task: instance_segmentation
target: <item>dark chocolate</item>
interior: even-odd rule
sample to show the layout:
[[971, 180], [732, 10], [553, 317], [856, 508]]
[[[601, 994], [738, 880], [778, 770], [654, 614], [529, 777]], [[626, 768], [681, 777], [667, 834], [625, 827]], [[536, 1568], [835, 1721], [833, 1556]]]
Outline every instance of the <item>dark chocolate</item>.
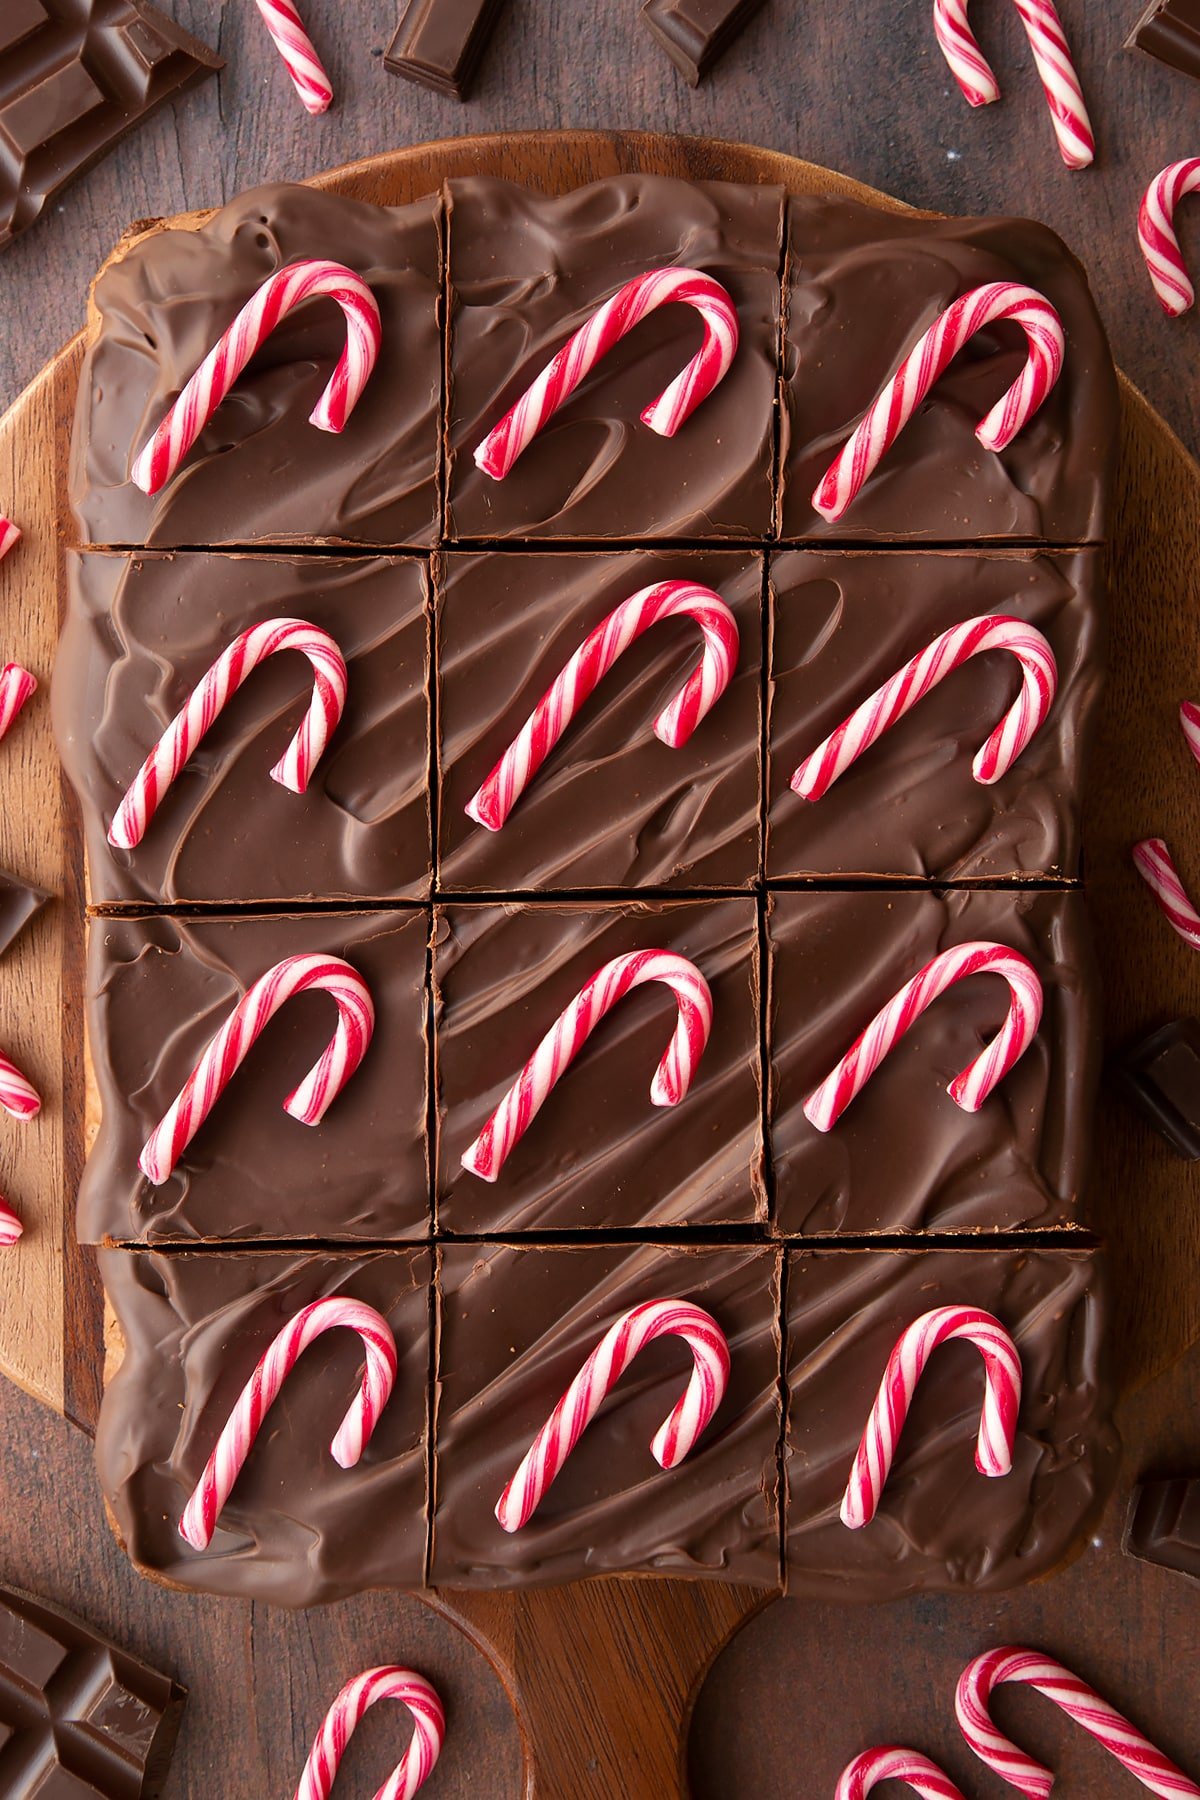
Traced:
[[1200, 1479], [1193, 1477], [1142, 1481], [1135, 1490], [1125, 1537], [1126, 1552], [1143, 1561], [1167, 1568], [1200, 1580]]
[[[430, 859], [426, 572], [418, 560], [151, 554], [135, 557], [69, 552], [66, 620], [53, 675], [53, 712], [59, 751], [81, 802], [87, 842], [91, 902], [270, 902], [317, 898], [391, 901], [428, 895]], [[302, 796], [270, 780], [270, 770], [304, 717], [312, 692], [312, 668], [299, 652], [272, 656], [250, 675], [166, 793], [138, 848], [116, 851], [107, 843], [107, 828], [142, 760], [219, 655], [241, 630], [279, 616], [299, 618], [329, 632], [348, 661], [347, 707]]]
[[383, 61], [389, 71], [462, 101], [466, 98], [507, 0], [408, 0], [397, 31]]
[[[1083, 897], [1078, 891], [905, 890], [775, 893], [769, 911], [770, 976], [771, 1135], [777, 1226], [789, 1235], [1009, 1230], [1078, 1224], [1087, 1171], [1100, 1052], [1097, 986]], [[1007, 944], [1030, 957], [1043, 983], [1044, 1013], [1034, 1042], [975, 1115], [962, 1111], [946, 1092], [947, 1086], [1002, 1026], [1010, 1000], [1005, 980], [989, 973], [959, 981], [933, 1002], [895, 1046], [829, 1132], [821, 1133], [804, 1116], [803, 1103], [900, 987], [949, 946], [975, 940]]]
[[764, 0], [646, 0], [641, 13], [642, 20], [660, 43], [672, 61], [692, 86], [697, 86], [755, 15], [761, 10]]
[[1125, 42], [1125, 48], [1140, 50], [1176, 72], [1200, 79], [1200, 0], [1152, 0]]
[[1126, 1051], [1122, 1059], [1121, 1073], [1123, 1089], [1179, 1157], [1187, 1161], [1200, 1160], [1200, 1021], [1184, 1017], [1164, 1025]]
[[0, 869], [0, 956], [8, 951], [29, 922], [47, 905], [52, 897], [47, 891]]

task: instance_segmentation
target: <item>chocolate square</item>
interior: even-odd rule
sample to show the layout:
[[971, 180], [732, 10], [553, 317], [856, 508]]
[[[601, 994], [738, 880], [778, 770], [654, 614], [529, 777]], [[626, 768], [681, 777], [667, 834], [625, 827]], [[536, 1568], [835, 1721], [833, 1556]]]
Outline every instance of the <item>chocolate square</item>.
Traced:
[[1125, 43], [1125, 48], [1140, 50], [1173, 71], [1200, 79], [1200, 0], [1151, 0]]
[[[103, 1119], [79, 1190], [78, 1231], [84, 1243], [133, 1241], [389, 1239], [420, 1238], [430, 1229], [426, 1149], [426, 975], [428, 915], [421, 909], [394, 912], [255, 917], [96, 918], [89, 929], [88, 1037]], [[317, 952], [344, 957], [364, 978], [375, 1005], [375, 1031], [365, 1057], [319, 1125], [310, 1129], [283, 1112], [283, 1101], [320, 1057], [333, 1035], [337, 1014], [330, 995], [314, 990], [289, 999], [269, 1023], [164, 1184], [153, 1187], [137, 1168], [141, 1148], [182, 1087], [212, 1038], [251, 985], [286, 956]]]
[[[791, 1235], [981, 1231], [1073, 1225], [1087, 1169], [1100, 1052], [1096, 984], [1083, 898], [1078, 891], [913, 890], [775, 893], [768, 917], [770, 956], [771, 1139], [777, 1226]], [[848, 1051], [879, 1009], [943, 950], [973, 940], [1009, 945], [1031, 959], [1043, 985], [1044, 1010], [1039, 1031], [1028, 1049], [975, 1114], [962, 1111], [946, 1087], [1000, 1029], [1010, 1004], [1007, 984], [995, 974], [971, 976], [952, 985], [921, 1014], [827, 1133], [816, 1130], [803, 1113], [804, 1102]]]
[[763, 0], [646, 0], [641, 9], [641, 19], [688, 82], [695, 88], [763, 6]]
[[1120, 1070], [1123, 1090], [1177, 1155], [1185, 1161], [1200, 1161], [1200, 1021], [1185, 1017], [1160, 1026], [1124, 1053]]
[[[436, 909], [433, 960], [437, 1118], [437, 1219], [443, 1231], [472, 1234], [746, 1224], [766, 1219], [760, 1111], [757, 906], [748, 898], [713, 902], [635, 903], [607, 906], [453, 905]], [[461, 1159], [544, 1036], [590, 978], [614, 957], [648, 948], [672, 951], [691, 960], [711, 986], [714, 1024], [689, 1092], [675, 1107], [652, 1106], [648, 1087], [675, 1027], [678, 1008], [669, 987], [652, 981], [628, 993], [597, 1025], [491, 1183], [462, 1167]]]
[[[58, 749], [83, 806], [92, 903], [287, 902], [298, 899], [413, 899], [427, 896], [430, 882], [428, 643], [425, 563], [413, 559], [235, 556], [185, 553], [127, 556], [69, 553], [67, 617], [55, 667], [53, 702]], [[330, 633], [349, 665], [346, 709], [302, 796], [283, 789], [268, 774], [305, 715], [314, 688], [311, 666], [299, 651], [270, 656], [230, 700], [163, 798], [140, 845], [132, 851], [112, 849], [106, 833], [128, 785], [168, 724], [234, 637], [252, 626], [277, 618], [300, 618]]]
[[[430, 1251], [411, 1250], [352, 1257], [235, 1252], [167, 1256], [102, 1250], [99, 1265], [118, 1326], [119, 1366], [106, 1387], [96, 1443], [98, 1471], [113, 1529], [140, 1571], [171, 1586], [301, 1607], [375, 1587], [420, 1587], [424, 1578], [427, 1532], [427, 1424], [430, 1364]], [[298, 1311], [322, 1296], [348, 1295], [377, 1309], [392, 1328], [399, 1359], [395, 1386], [359, 1463], [347, 1471], [334, 1462], [328, 1446], [361, 1378], [363, 1347], [353, 1330], [330, 1330], [308, 1348], [284, 1382], [218, 1520], [210, 1549], [198, 1553], [179, 1536], [178, 1520], [245, 1382], [276, 1335]]]
[[1200, 1480], [1194, 1476], [1140, 1481], [1134, 1492], [1124, 1540], [1125, 1552], [1140, 1560], [1166, 1568], [1200, 1581]]
[[[998, 880], [1073, 876], [1078, 873], [1082, 779], [1102, 677], [1102, 568], [1098, 551], [1059, 556], [837, 551], [786, 551], [772, 559], [766, 868], [768, 878], [868, 876]], [[974, 657], [950, 674], [845, 770], [818, 801], [803, 800], [788, 785], [798, 765], [863, 702], [944, 631], [974, 617], [1009, 616], [1038, 627], [1054, 651], [1060, 685], [1049, 717], [1007, 774], [993, 786], [976, 782], [972, 759], [1021, 691], [1021, 672], [1015, 656], [1000, 650]]]
[[0, 957], [8, 951], [30, 921], [48, 904], [52, 897], [47, 891], [6, 871], [0, 870]]
[[[592, 1575], [632, 1571], [774, 1584], [778, 1581], [779, 1253], [768, 1249], [663, 1248], [646, 1245], [530, 1248], [485, 1244], [445, 1246], [439, 1253], [434, 1505], [430, 1580], [438, 1586], [495, 1588], [557, 1583]], [[603, 1404], [526, 1526], [509, 1535], [494, 1518], [495, 1505], [540, 1428], [608, 1328], [632, 1307], [661, 1298], [688, 1299], [714, 1316], [730, 1343], [731, 1373], [725, 1399], [688, 1457], [672, 1471], [663, 1472], [650, 1455], [649, 1444], [686, 1385], [692, 1356], [678, 1339], [663, 1339], [646, 1346]]]
[[[450, 555], [442, 559], [437, 589], [440, 885], [453, 890], [523, 890], [751, 886], [759, 874], [762, 558], [741, 552], [609, 555]], [[571, 724], [497, 833], [467, 817], [464, 808], [584, 640], [616, 607], [647, 585], [683, 579], [710, 587], [731, 607], [741, 643], [733, 681], [685, 746], [670, 749], [653, 734], [653, 722], [699, 664], [702, 642], [698, 626], [688, 617], [660, 620], [625, 650]]]
[[[448, 534], [458, 539], [650, 539], [763, 537], [773, 524], [773, 440], [780, 305], [782, 191], [624, 174], [553, 198], [486, 176], [448, 183], [448, 228], [451, 295], [448, 446]], [[669, 304], [631, 330], [542, 428], [503, 482], [477, 470], [472, 453], [570, 337], [630, 280], [668, 265], [700, 269], [725, 286], [737, 306], [741, 344], [725, 377], [672, 440], [664, 440], [641, 423], [641, 413], [673, 380], [700, 345], [699, 326], [690, 308]]]

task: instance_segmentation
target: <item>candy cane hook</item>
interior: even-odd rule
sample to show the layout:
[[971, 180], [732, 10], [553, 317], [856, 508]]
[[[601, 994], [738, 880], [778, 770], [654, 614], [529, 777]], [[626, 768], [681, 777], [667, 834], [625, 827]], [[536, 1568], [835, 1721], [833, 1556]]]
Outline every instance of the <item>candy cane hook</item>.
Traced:
[[653, 1106], [675, 1106], [686, 1096], [709, 1036], [712, 1020], [712, 995], [707, 983], [695, 965], [681, 955], [661, 950], [645, 950], [615, 957], [596, 972], [554, 1023], [462, 1158], [463, 1166], [486, 1181], [495, 1181], [513, 1147], [531, 1124], [555, 1084], [612, 1007], [632, 989], [653, 980], [671, 987], [678, 1007], [677, 1024], [652, 1081], [650, 1097]]
[[1200, 157], [1175, 162], [1163, 169], [1147, 187], [1140, 205], [1138, 223], [1138, 239], [1152, 285], [1165, 313], [1170, 317], [1179, 317], [1194, 305], [1195, 289], [1186, 269], [1174, 223], [1174, 213], [1181, 199], [1200, 188]]
[[988, 1711], [992, 1691], [1002, 1683], [1018, 1682], [1035, 1688], [1093, 1736], [1152, 1793], [1166, 1800], [1200, 1800], [1200, 1788], [1088, 1685], [1053, 1658], [1026, 1649], [1001, 1647], [975, 1658], [962, 1673], [955, 1693], [958, 1722], [969, 1747], [989, 1768], [1031, 1800], [1047, 1800], [1054, 1786], [1054, 1775], [997, 1730]]
[[961, 1791], [939, 1767], [921, 1753], [900, 1746], [881, 1746], [863, 1752], [852, 1761], [840, 1775], [833, 1800], [865, 1800], [878, 1783], [888, 1780], [904, 1781], [922, 1800], [965, 1800]]
[[271, 1018], [294, 995], [314, 988], [330, 993], [339, 1012], [335, 1033], [323, 1054], [283, 1104], [290, 1117], [315, 1127], [359, 1066], [369, 1045], [374, 1027], [374, 1005], [363, 978], [341, 957], [310, 954], [284, 958], [252, 985], [208, 1045], [191, 1075], [143, 1148], [138, 1166], [155, 1186], [166, 1182], [181, 1155], [204, 1123], [220, 1095]]
[[1004, 449], [1039, 409], [1059, 379], [1065, 350], [1064, 331], [1057, 312], [1043, 296], [1017, 283], [991, 283], [970, 291], [954, 302], [924, 334], [876, 398], [814, 492], [812, 503], [818, 514], [831, 523], [840, 519], [915, 411], [953, 359], [975, 333], [991, 323], [1008, 320], [1021, 326], [1029, 349], [1022, 373], [976, 428], [976, 436], [984, 447], [997, 452]]
[[980, 1350], [985, 1366], [985, 1391], [976, 1451], [976, 1466], [982, 1474], [998, 1478], [1010, 1472], [1022, 1391], [1022, 1367], [1019, 1353], [1008, 1331], [989, 1313], [966, 1306], [945, 1306], [926, 1313], [902, 1334], [889, 1358], [873, 1408], [858, 1449], [841, 1506], [841, 1521], [851, 1529], [861, 1529], [875, 1516], [913, 1396], [928, 1359], [940, 1345], [954, 1339], [967, 1339]]
[[126, 792], [107, 835], [110, 845], [131, 850], [141, 841], [163, 797], [227, 703], [258, 665], [270, 656], [289, 649], [301, 652], [313, 669], [314, 689], [308, 712], [270, 774], [273, 780], [296, 794], [305, 793], [312, 770], [341, 718], [347, 691], [347, 668], [338, 646], [328, 633], [302, 620], [278, 617], [245, 630], [222, 652], [159, 739]]
[[347, 343], [329, 381], [310, 416], [310, 423], [321, 430], [337, 434], [344, 429], [376, 362], [381, 342], [380, 312], [373, 293], [364, 280], [342, 264], [321, 260], [304, 260], [281, 269], [264, 281], [193, 375], [133, 464], [131, 479], [147, 494], [153, 496], [169, 481], [249, 361], [285, 315], [306, 302], [321, 297], [333, 298], [342, 310], [347, 326]]
[[[19, 1122], [27, 1123], [37, 1115], [41, 1106], [40, 1096], [24, 1074], [6, 1057], [0, 1054], [0, 1106]], [[9, 1247], [21, 1237], [23, 1230], [22, 1222], [5, 1200], [0, 1197], [0, 1247]]]
[[688, 268], [663, 268], [634, 278], [603, 304], [569, 340], [476, 450], [474, 460], [483, 473], [502, 481], [532, 440], [608, 351], [649, 314], [669, 303], [688, 304], [700, 314], [704, 338], [699, 350], [681, 372], [641, 415], [643, 423], [659, 435], [670, 439], [725, 376], [738, 347], [739, 331], [736, 307], [724, 287], [707, 274]]
[[1033, 965], [1020, 953], [1000, 944], [971, 941], [938, 954], [880, 1010], [843, 1058], [804, 1104], [805, 1115], [818, 1131], [830, 1131], [890, 1051], [934, 1000], [958, 981], [982, 972], [1001, 975], [1010, 989], [1010, 1006], [1005, 1022], [993, 1040], [949, 1083], [948, 1094], [966, 1112], [976, 1112], [1024, 1053], [1037, 1032], [1042, 1012], [1042, 986]]
[[659, 714], [652, 725], [656, 736], [670, 748], [682, 747], [728, 686], [738, 657], [739, 635], [736, 621], [727, 605], [710, 588], [679, 580], [658, 582], [633, 594], [594, 629], [575, 652], [464, 810], [490, 831], [500, 831], [523, 792], [588, 698], [622, 653], [653, 624], [666, 617], [689, 616], [699, 625], [704, 639], [701, 659], [682, 689]]
[[258, 10], [305, 109], [315, 117], [327, 111], [333, 96], [332, 83], [292, 0], [256, 0]]
[[412, 1714], [414, 1730], [409, 1746], [390, 1777], [377, 1792], [374, 1800], [409, 1800], [425, 1782], [438, 1760], [445, 1737], [445, 1717], [441, 1699], [432, 1685], [418, 1672], [395, 1666], [384, 1666], [367, 1671], [345, 1684], [332, 1704], [314, 1742], [293, 1800], [329, 1800], [347, 1744], [366, 1711], [381, 1699], [399, 1700]]
[[1057, 666], [1051, 646], [1040, 631], [1014, 618], [982, 615], [944, 632], [863, 702], [801, 763], [791, 778], [792, 789], [806, 800], [818, 801], [841, 774], [919, 701], [956, 669], [973, 657], [994, 650], [1010, 651], [1021, 668], [1021, 692], [973, 760], [972, 769], [975, 780], [988, 786], [999, 780], [1019, 757], [1043, 723], [1053, 703], [1057, 686]]
[[330, 1329], [346, 1327], [359, 1334], [366, 1355], [360, 1386], [331, 1443], [331, 1455], [344, 1470], [356, 1466], [390, 1397], [398, 1368], [394, 1337], [386, 1321], [372, 1306], [338, 1295], [321, 1299], [303, 1308], [276, 1335], [239, 1396], [179, 1522], [179, 1534], [199, 1552], [209, 1546], [219, 1516], [248, 1457], [262, 1423], [298, 1359], [315, 1339]]
[[[1069, 46], [1053, 0], [1015, 0], [1046, 98], [1062, 160], [1071, 170], [1083, 169], [1093, 163], [1095, 152], [1094, 134]], [[967, 0], [934, 0], [934, 26], [938, 44], [966, 100], [975, 108], [998, 101], [1002, 90], [967, 21]]]
[[0, 669], [0, 740], [6, 736], [21, 711], [38, 686], [36, 678], [17, 663], [9, 662]]
[[720, 1405], [728, 1382], [730, 1362], [727, 1340], [717, 1323], [705, 1310], [676, 1298], [647, 1302], [630, 1310], [613, 1324], [573, 1380], [506, 1487], [496, 1507], [496, 1516], [504, 1531], [515, 1532], [526, 1524], [602, 1403], [641, 1348], [664, 1335], [681, 1335], [693, 1353], [693, 1368], [686, 1391], [657, 1432], [650, 1448], [661, 1468], [670, 1470], [684, 1460]]
[[[1151, 890], [1161, 910], [1180, 937], [1193, 949], [1200, 949], [1200, 912], [1191, 901], [1167, 844], [1162, 838], [1152, 838], [1138, 843], [1133, 847], [1132, 856], [1136, 869]], [[1195, 759], [1200, 763], [1200, 706], [1192, 702], [1183, 702], [1180, 707], [1180, 721], [1186, 742]]]
[[22, 535], [20, 528], [11, 520], [0, 513], [0, 560], [9, 553], [20, 539]]

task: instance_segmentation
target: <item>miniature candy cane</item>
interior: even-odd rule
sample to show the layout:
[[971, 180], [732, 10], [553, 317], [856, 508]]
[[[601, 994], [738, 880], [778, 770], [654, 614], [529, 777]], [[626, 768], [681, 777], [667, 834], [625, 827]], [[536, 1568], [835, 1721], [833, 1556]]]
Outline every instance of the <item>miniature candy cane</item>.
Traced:
[[328, 633], [302, 620], [277, 617], [245, 630], [222, 652], [159, 739], [126, 792], [108, 833], [109, 844], [131, 850], [141, 841], [163, 797], [234, 693], [261, 662], [277, 652], [295, 650], [307, 657], [314, 673], [314, 691], [308, 712], [270, 775], [273, 780], [298, 795], [305, 791], [313, 768], [341, 717], [347, 693], [347, 668], [338, 646]]
[[20, 539], [22, 534], [20, 528], [12, 521], [0, 513], [0, 560], [9, 553]]
[[1200, 913], [1190, 899], [1166, 842], [1160, 838], [1152, 838], [1135, 844], [1132, 854], [1135, 867], [1154, 895], [1162, 912], [1176, 932], [1191, 948], [1200, 950]]
[[219, 1515], [249, 1455], [264, 1418], [298, 1359], [314, 1340], [328, 1330], [346, 1326], [362, 1339], [366, 1359], [360, 1387], [332, 1442], [331, 1455], [344, 1470], [357, 1464], [391, 1395], [398, 1365], [394, 1337], [385, 1319], [372, 1307], [344, 1296], [322, 1298], [301, 1309], [276, 1335], [240, 1394], [179, 1523], [180, 1536], [200, 1552], [209, 1546]]
[[344, 313], [348, 339], [343, 352], [309, 419], [320, 430], [338, 434], [344, 429], [376, 362], [382, 340], [379, 309], [371, 289], [361, 277], [341, 264], [322, 260], [303, 260], [279, 270], [262, 284], [195, 372], [133, 464], [131, 478], [147, 495], [155, 496], [171, 478], [255, 352], [285, 315], [308, 301], [324, 296], [334, 299]]
[[402, 1702], [412, 1714], [414, 1730], [409, 1746], [387, 1782], [378, 1791], [374, 1800], [410, 1800], [435, 1768], [445, 1737], [445, 1716], [440, 1698], [433, 1686], [418, 1672], [391, 1666], [372, 1669], [346, 1683], [332, 1704], [311, 1749], [294, 1800], [329, 1800], [346, 1747], [364, 1713], [379, 1700], [392, 1699]]
[[840, 1777], [835, 1792], [834, 1800], [865, 1800], [878, 1783], [888, 1780], [904, 1781], [922, 1800], [964, 1800], [961, 1790], [926, 1756], [910, 1749], [896, 1746], [881, 1746], [863, 1752], [848, 1765]]
[[10, 662], [0, 668], [0, 739], [6, 736], [18, 715], [38, 685], [35, 677], [16, 663]]
[[1054, 1775], [999, 1732], [990, 1718], [988, 1707], [992, 1691], [1002, 1683], [1017, 1682], [1034, 1687], [1094, 1737], [1151, 1792], [1168, 1800], [1200, 1800], [1200, 1788], [1153, 1745], [1137, 1729], [1098, 1694], [1055, 1659], [1024, 1649], [1003, 1646], [975, 1658], [961, 1675], [956, 1692], [957, 1721], [969, 1746], [985, 1765], [1031, 1800], [1046, 1800], [1053, 1790]]
[[693, 1368], [686, 1391], [654, 1437], [650, 1451], [663, 1469], [672, 1469], [684, 1460], [720, 1405], [727, 1385], [730, 1366], [728, 1343], [716, 1322], [705, 1310], [677, 1298], [642, 1303], [617, 1320], [588, 1358], [532, 1444], [495, 1507], [496, 1516], [504, 1531], [515, 1532], [527, 1523], [607, 1395], [643, 1346], [665, 1335], [683, 1336], [693, 1354]]
[[513, 807], [582, 706], [625, 649], [659, 619], [684, 615], [692, 617], [702, 630], [704, 644], [700, 664], [654, 722], [653, 731], [670, 748], [682, 747], [727, 687], [738, 657], [739, 632], [730, 608], [710, 589], [688, 581], [663, 581], [641, 589], [613, 611], [583, 641], [464, 811], [491, 831], [500, 831]]
[[40, 1110], [41, 1100], [35, 1088], [18, 1068], [6, 1057], [0, 1054], [0, 1107], [16, 1120], [24, 1123], [35, 1117]]
[[1001, 975], [1011, 990], [1007, 1019], [994, 1039], [949, 1083], [948, 1094], [966, 1112], [976, 1112], [1028, 1048], [1037, 1031], [1042, 1011], [1042, 987], [1034, 967], [1024, 955], [1008, 947], [990, 942], [968, 942], [939, 953], [882, 1008], [838, 1064], [804, 1104], [804, 1113], [818, 1131], [829, 1131], [894, 1046], [930, 1004], [956, 982], [981, 972]]
[[[1095, 139], [1074, 62], [1053, 0], [1014, 0], [1025, 29], [1052, 118], [1055, 135], [1064, 163], [1073, 170], [1083, 169], [1094, 161]], [[934, 0], [934, 26], [937, 40], [956, 81], [969, 104], [976, 108], [999, 100], [1001, 91], [991, 68], [968, 24], [966, 0]]]
[[1022, 1367], [1019, 1353], [1009, 1333], [991, 1314], [966, 1306], [945, 1306], [926, 1313], [903, 1333], [892, 1352], [854, 1462], [841, 1507], [842, 1522], [851, 1529], [862, 1529], [875, 1516], [917, 1384], [932, 1353], [942, 1344], [953, 1339], [967, 1339], [981, 1351], [985, 1368], [985, 1392], [976, 1452], [976, 1467], [985, 1475], [998, 1478], [1010, 1472], [1022, 1391]]
[[23, 1223], [4, 1199], [0, 1198], [0, 1248], [8, 1248], [15, 1244], [23, 1234]]
[[708, 1040], [712, 1021], [712, 996], [707, 983], [695, 965], [681, 955], [661, 950], [646, 950], [617, 956], [597, 971], [551, 1027], [461, 1160], [464, 1167], [487, 1181], [496, 1181], [510, 1152], [536, 1116], [554, 1085], [611, 1008], [632, 989], [650, 981], [663, 982], [673, 990], [678, 1010], [676, 1028], [654, 1075], [649, 1096], [654, 1106], [675, 1106], [685, 1097]]
[[1019, 695], [972, 762], [973, 777], [982, 784], [994, 784], [1008, 771], [1043, 723], [1055, 698], [1058, 668], [1051, 647], [1041, 632], [1014, 618], [982, 615], [944, 632], [870, 696], [798, 766], [790, 781], [793, 790], [809, 801], [819, 800], [840, 775], [896, 722], [954, 670], [973, 657], [994, 650], [1009, 650], [1020, 664], [1022, 680]]
[[332, 83], [291, 0], [255, 0], [259, 11], [304, 107], [310, 114], [321, 115], [329, 108], [333, 94]]
[[1200, 705], [1192, 702], [1182, 702], [1180, 708], [1180, 720], [1185, 740], [1195, 759], [1200, 763]]
[[915, 411], [957, 353], [976, 332], [989, 324], [1007, 319], [1021, 326], [1027, 339], [1028, 355], [1022, 373], [976, 428], [977, 439], [988, 449], [1001, 452], [1039, 409], [1059, 379], [1066, 343], [1059, 315], [1046, 299], [1030, 288], [1014, 283], [991, 283], [970, 291], [953, 303], [915, 345], [873, 403], [815, 490], [811, 504], [830, 523], [840, 519]]
[[283, 1104], [288, 1114], [303, 1124], [316, 1126], [356, 1070], [369, 1046], [374, 1026], [374, 1009], [369, 990], [359, 974], [340, 957], [313, 954], [285, 957], [250, 987], [206, 1048], [197, 1065], [144, 1147], [138, 1165], [155, 1186], [167, 1181], [177, 1161], [205, 1121], [222, 1092], [271, 1018], [291, 996], [315, 988], [331, 993], [338, 1010], [337, 1030], [321, 1057]]
[[1154, 291], [1168, 317], [1179, 317], [1194, 305], [1195, 291], [1184, 262], [1174, 224], [1174, 214], [1180, 199], [1200, 188], [1200, 158], [1191, 158], [1169, 165], [1158, 174], [1146, 189], [1139, 208], [1138, 239]]
[[607, 352], [649, 314], [668, 303], [685, 303], [697, 309], [703, 322], [703, 345], [682, 371], [642, 414], [642, 422], [660, 436], [671, 438], [726, 375], [739, 343], [737, 311], [727, 291], [709, 275], [688, 268], [663, 268], [635, 277], [600, 307], [559, 352], [475, 451], [475, 463], [485, 474], [502, 481], [531, 441]]

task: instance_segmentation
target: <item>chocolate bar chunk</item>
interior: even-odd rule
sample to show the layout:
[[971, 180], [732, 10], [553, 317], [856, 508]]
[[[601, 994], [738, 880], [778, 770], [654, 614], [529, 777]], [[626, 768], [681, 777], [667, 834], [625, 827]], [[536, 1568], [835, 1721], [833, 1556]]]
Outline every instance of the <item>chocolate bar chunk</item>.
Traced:
[[157, 1800], [167, 1775], [187, 1694], [177, 1684], [103, 1638], [76, 1618], [23, 1592], [0, 1587], [0, 1793], [14, 1797], [35, 1795], [55, 1800]]
[[0, 871], [0, 955], [8, 950], [27, 924], [53, 897], [44, 890], [4, 871]]
[[394, 38], [384, 58], [385, 66], [393, 73], [461, 100], [465, 99], [507, 0], [409, 0]]
[[158, 107], [195, 80], [224, 66], [222, 60], [144, 0], [85, 0], [67, 5], [61, 0], [5, 0], [0, 10], [0, 139], [6, 150], [0, 161], [0, 250], [33, 222], [55, 195]]
[[1123, 1083], [1125, 1090], [1173, 1149], [1184, 1161], [1200, 1160], [1200, 1021], [1185, 1017], [1162, 1026], [1126, 1053], [1123, 1062]]
[[1124, 44], [1126, 48], [1140, 50], [1177, 72], [1200, 79], [1200, 0], [1152, 0]]
[[663, 46], [671, 60], [692, 86], [696, 86], [760, 9], [765, 0], [647, 0], [642, 10], [643, 21]]
[[1131, 1556], [1186, 1574], [1200, 1581], [1200, 1479], [1195, 1477], [1142, 1481], [1135, 1491], [1125, 1538], [1125, 1549]]

